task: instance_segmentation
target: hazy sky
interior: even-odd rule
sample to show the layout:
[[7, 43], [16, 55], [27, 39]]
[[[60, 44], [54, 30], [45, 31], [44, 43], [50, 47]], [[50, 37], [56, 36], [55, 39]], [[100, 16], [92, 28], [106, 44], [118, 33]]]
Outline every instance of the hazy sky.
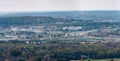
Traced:
[[63, 10], [61, 11], [68, 10], [120, 10], [120, 0], [0, 0], [0, 12], [9, 12], [24, 11], [59, 11]]

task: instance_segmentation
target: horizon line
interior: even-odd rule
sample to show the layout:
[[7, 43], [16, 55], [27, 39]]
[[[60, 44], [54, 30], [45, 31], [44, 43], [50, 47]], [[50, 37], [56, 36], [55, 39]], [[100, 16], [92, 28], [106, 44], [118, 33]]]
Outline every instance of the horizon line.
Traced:
[[47, 12], [73, 12], [77, 11], [75, 12], [79, 11], [77, 12], [82, 11], [120, 11], [120, 10], [53, 10], [49, 11], [10, 11], [12, 12], [5, 11], [7, 12], [2, 11], [0, 12], [1, 14], [4, 13], [2, 14], [7, 13], [29, 13], [32, 12], [30, 13], [35, 12], [42, 12], [40, 13], [44, 12], [42, 13]]

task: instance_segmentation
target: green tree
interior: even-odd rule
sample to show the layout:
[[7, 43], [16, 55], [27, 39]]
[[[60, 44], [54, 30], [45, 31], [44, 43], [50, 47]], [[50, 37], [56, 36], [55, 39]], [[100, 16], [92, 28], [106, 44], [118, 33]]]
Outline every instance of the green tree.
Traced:
[[12, 56], [17, 57], [22, 55], [21, 51], [13, 50], [10, 52], [11, 57]]
[[41, 57], [37, 57], [32, 60], [34, 61], [42, 61]]

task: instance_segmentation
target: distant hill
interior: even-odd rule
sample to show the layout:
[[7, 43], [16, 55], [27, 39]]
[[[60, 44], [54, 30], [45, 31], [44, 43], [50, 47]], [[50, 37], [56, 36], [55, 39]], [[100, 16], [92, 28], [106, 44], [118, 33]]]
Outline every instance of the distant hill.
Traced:
[[3, 15], [0, 15], [0, 17], [10, 17], [23, 16], [45, 16], [54, 17], [67, 18], [76, 19], [89, 20], [120, 20], [120, 11], [61, 11], [57, 12], [25, 12], [15, 13], [11, 13]]

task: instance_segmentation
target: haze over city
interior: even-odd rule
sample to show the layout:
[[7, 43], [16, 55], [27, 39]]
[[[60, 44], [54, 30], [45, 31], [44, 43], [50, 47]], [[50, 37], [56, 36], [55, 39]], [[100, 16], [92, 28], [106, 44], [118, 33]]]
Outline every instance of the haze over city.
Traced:
[[29, 11], [72, 11], [87, 10], [119, 10], [120, 8], [120, 0], [0, 0], [0, 12], [14, 12]]

